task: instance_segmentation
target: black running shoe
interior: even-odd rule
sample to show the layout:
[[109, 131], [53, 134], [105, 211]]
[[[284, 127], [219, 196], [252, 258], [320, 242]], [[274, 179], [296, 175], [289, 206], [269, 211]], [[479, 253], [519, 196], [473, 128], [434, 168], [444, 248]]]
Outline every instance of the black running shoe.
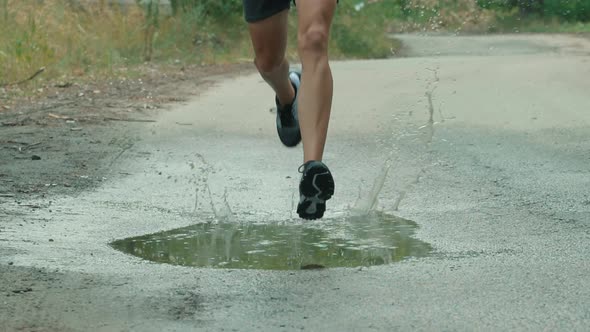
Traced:
[[330, 171], [326, 165], [320, 161], [309, 161], [300, 167], [300, 171], [302, 175], [299, 187], [300, 195], [300, 201], [298, 205], [297, 212], [301, 218], [310, 220], [322, 218], [326, 209], [325, 201], [331, 198], [334, 193], [335, 187], [334, 181]]
[[283, 144], [288, 147], [294, 147], [298, 145], [301, 140], [301, 136], [297, 110], [298, 104], [297, 96], [301, 79], [301, 74], [296, 71], [290, 71], [289, 77], [294, 88], [295, 92], [295, 97], [292, 103], [288, 105], [280, 106], [278, 99], [275, 96], [275, 100], [277, 107], [277, 114], [276, 121], [278, 136]]

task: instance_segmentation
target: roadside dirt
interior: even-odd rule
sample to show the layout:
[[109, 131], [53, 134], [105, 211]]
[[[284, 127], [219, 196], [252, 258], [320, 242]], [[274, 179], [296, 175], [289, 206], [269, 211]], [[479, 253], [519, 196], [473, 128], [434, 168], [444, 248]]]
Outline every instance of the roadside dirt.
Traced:
[[[106, 278], [86, 273], [63, 272], [56, 270], [10, 266], [0, 266], [0, 331], [58, 331], [62, 332], [77, 331], [126, 331], [137, 330], [141, 331], [190, 330], [202, 324], [196, 316], [197, 312], [202, 309], [202, 300], [199, 295], [192, 291], [191, 282], [195, 284], [195, 279], [187, 276], [186, 285], [180, 282], [175, 290], [143, 292], [135, 290], [131, 278], [125, 276]], [[158, 285], [151, 285], [153, 289]]]
[[254, 69], [248, 64], [186, 68], [172, 68], [142, 67], [140, 76], [132, 79], [120, 78], [80, 84], [68, 82], [53, 82], [49, 85], [39, 89], [37, 95], [29, 98], [14, 98], [12, 91], [16, 87], [0, 89], [0, 200], [44, 197], [49, 194], [60, 194], [71, 195], [83, 189], [95, 186], [103, 180], [111, 165], [138, 139], [129, 127], [140, 127], [144, 123], [149, 123], [155, 114], [166, 110], [170, 104], [182, 102], [195, 95], [212, 83], [212, 76], [233, 74], [238, 75]]
[[[0, 88], [0, 233], [5, 232], [8, 224], [45, 223], [30, 216], [32, 211], [51, 204], [52, 197], [56, 195], [75, 196], [81, 192], [95, 187], [112, 175], [111, 170], [118, 159], [140, 139], [141, 130], [159, 113], [200, 93], [212, 84], [217, 76], [233, 76], [255, 71], [251, 64], [184, 68], [163, 68], [145, 65], [134, 78], [121, 78], [82, 83], [52, 82], [43, 87], [32, 97], [16, 97], [15, 87]], [[115, 296], [108, 298], [96, 295], [106, 290], [125, 286], [125, 280], [102, 280], [95, 276], [62, 272], [53, 270], [12, 266], [12, 262], [0, 262], [0, 331], [63, 331], [84, 330], [88, 327], [80, 317], [96, 316], [92, 321], [105, 321], [103, 325], [94, 326], [95, 330], [114, 331], [141, 328], [137, 326], [126, 326], [132, 308], [138, 316], [147, 313], [155, 319], [185, 319], [198, 303], [190, 293], [164, 294], [158, 297], [138, 298]], [[100, 312], [81, 312], [91, 307], [108, 308], [108, 323], [100, 316]], [[42, 308], [57, 307], [58, 316], [45, 313]], [[97, 299], [106, 302], [97, 306], [81, 305]], [[0, 247], [0, 258], [11, 253]], [[159, 308], [163, 302], [166, 308], [174, 308], [164, 312]], [[117, 311], [120, 317], [112, 317]]]

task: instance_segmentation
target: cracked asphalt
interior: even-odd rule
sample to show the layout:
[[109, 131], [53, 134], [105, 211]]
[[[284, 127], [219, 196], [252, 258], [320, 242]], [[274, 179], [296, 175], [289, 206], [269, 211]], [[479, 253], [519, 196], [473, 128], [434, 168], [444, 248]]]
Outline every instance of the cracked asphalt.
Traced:
[[[335, 98], [325, 158], [335, 177], [337, 194], [328, 203], [326, 218], [336, 219], [378, 201], [375, 208], [418, 223], [415, 237], [433, 246], [431, 256], [368, 268], [339, 268], [310, 271], [277, 271], [202, 269], [153, 263], [116, 251], [107, 244], [114, 240], [192, 225], [214, 215], [230, 222], [300, 222], [293, 211], [302, 155], [301, 146], [287, 150], [277, 141], [271, 92], [256, 74], [216, 80], [212, 87], [189, 102], [162, 113], [155, 123], [134, 124], [130, 129], [142, 137], [120, 155], [103, 185], [76, 195], [35, 202], [43, 207], [13, 216], [0, 234], [0, 279], [5, 284], [23, 284], [23, 275], [30, 274], [26, 288], [0, 299], [0, 326], [7, 330], [138, 331], [255, 331], [259, 330], [394, 331], [487, 331], [508, 330], [587, 331], [590, 326], [590, 151], [590, 40], [569, 36], [430, 36], [405, 35], [403, 57], [385, 60], [334, 62]], [[3, 208], [17, 210], [16, 203], [5, 199]], [[382, 177], [384, 164], [390, 167], [386, 177]], [[373, 183], [382, 185], [377, 195]]]

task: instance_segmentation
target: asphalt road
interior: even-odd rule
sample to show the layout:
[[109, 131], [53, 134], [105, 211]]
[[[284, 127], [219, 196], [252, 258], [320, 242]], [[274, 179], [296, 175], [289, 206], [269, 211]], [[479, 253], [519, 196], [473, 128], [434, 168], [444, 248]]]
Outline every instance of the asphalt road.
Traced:
[[586, 331], [590, 330], [590, 42], [584, 39], [562, 36], [431, 37], [401, 36], [407, 46], [403, 57], [388, 60], [333, 62], [335, 84], [334, 108], [325, 159], [335, 176], [336, 194], [329, 202], [326, 219], [334, 220], [370, 204], [371, 189], [386, 163], [391, 166], [378, 197], [377, 209], [417, 222], [416, 238], [434, 247], [430, 256], [371, 268], [301, 271], [221, 270], [191, 268], [146, 262], [108, 247], [109, 241], [195, 224], [216, 213], [229, 222], [299, 223], [293, 209], [302, 150], [282, 148], [276, 136], [271, 92], [257, 75], [217, 80], [214, 86], [194, 100], [162, 115], [156, 123], [144, 125], [139, 142], [121, 154], [104, 185], [74, 198], [52, 197], [51, 210], [35, 211], [35, 218], [46, 218], [51, 222], [9, 227], [0, 242], [8, 254], [0, 258], [0, 263], [13, 262], [16, 267], [48, 267], [77, 280], [91, 280], [89, 287], [70, 290], [69, 283], [39, 299], [37, 308], [26, 308], [14, 301], [4, 308], [15, 319], [54, 323], [71, 330], [198, 330], [233, 331], [281, 330], [486, 331], [511, 330], [534, 331]]

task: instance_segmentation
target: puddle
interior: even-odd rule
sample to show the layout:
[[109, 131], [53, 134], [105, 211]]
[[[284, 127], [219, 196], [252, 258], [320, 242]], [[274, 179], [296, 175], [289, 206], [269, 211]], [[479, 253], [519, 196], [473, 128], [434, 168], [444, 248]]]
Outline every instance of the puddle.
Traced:
[[315, 222], [289, 221], [275, 223], [204, 223], [170, 231], [116, 241], [111, 244], [115, 249], [155, 262], [197, 267], [241, 269], [293, 270], [325, 268], [370, 266], [394, 263], [410, 257], [422, 257], [428, 255], [431, 250], [431, 246], [412, 237], [417, 226], [415, 222], [378, 212], [366, 216], [326, 219]]

